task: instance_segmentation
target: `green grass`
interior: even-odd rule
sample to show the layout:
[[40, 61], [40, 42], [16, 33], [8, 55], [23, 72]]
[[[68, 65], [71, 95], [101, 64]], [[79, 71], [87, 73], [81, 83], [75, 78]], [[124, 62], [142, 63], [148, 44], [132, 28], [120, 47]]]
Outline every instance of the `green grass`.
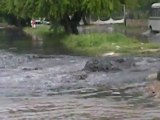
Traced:
[[[62, 47], [64, 48], [72, 54], [81, 55], [93, 55], [91, 56], [106, 54], [104, 53], [113, 52], [123, 54], [133, 54], [137, 55], [146, 54], [150, 54], [154, 53], [157, 54], [157, 50], [156, 52], [150, 51], [151, 48], [153, 50], [158, 49], [159, 51], [160, 47], [160, 46], [155, 44], [147, 43], [143, 43], [135, 39], [129, 38], [119, 33], [93, 33], [89, 34], [73, 35], [67, 35], [63, 33], [59, 34], [54, 34], [53, 31], [49, 31], [49, 27], [47, 26], [40, 26], [42, 27], [38, 27], [35, 29], [29, 28], [25, 28], [24, 31], [29, 34], [32, 35], [45, 36], [44, 42], [46, 46], [50, 46], [51, 48], [51, 45], [58, 47]], [[46, 37], [49, 36], [48, 38]], [[46, 44], [45, 42], [46, 40]]]
[[70, 49], [71, 49], [76, 52], [80, 52], [84, 54], [86, 53], [89, 54], [94, 55], [98, 55], [103, 54], [108, 52], [112, 52], [124, 54], [139, 54], [149, 49], [156, 49], [160, 48], [160, 46], [154, 44], [146, 43], [142, 43], [135, 39], [132, 39], [127, 37], [123, 35], [118, 33], [100, 34], [96, 33], [98, 34], [88, 34], [76, 36], [75, 35], [71, 35], [65, 39], [64, 44]]
[[50, 32], [50, 26], [46, 25], [37, 25], [36, 28], [26, 27], [25, 26], [24, 30], [27, 34], [40, 36], [43, 37], [43, 36], [47, 36], [53, 33], [52, 32], [51, 30]]

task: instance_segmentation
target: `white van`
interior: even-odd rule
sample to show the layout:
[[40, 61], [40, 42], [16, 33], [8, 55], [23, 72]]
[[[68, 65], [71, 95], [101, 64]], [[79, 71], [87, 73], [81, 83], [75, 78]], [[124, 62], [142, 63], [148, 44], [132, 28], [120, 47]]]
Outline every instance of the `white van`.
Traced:
[[158, 33], [160, 30], [160, 3], [155, 3], [153, 4], [152, 4], [150, 12], [150, 16], [148, 22], [148, 26], [151, 32], [157, 31]]

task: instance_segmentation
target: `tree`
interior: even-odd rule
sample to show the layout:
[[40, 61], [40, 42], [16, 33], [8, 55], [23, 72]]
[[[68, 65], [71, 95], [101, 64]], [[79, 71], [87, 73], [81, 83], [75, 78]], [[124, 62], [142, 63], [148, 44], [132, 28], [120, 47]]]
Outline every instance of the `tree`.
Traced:
[[127, 7], [129, 11], [133, 14], [134, 14], [133, 17], [144, 18], [148, 18], [150, 10], [150, 8], [153, 3], [160, 2], [160, 0], [133, 0], [135, 1], [130, 0], [126, 0], [127, 5], [128, 3]]
[[35, 17], [33, 18], [40, 17], [46, 17], [50, 19], [52, 21], [50, 22], [58, 21], [60, 25], [62, 25], [64, 28], [66, 32], [71, 33], [78, 34], [77, 26], [78, 26], [81, 19], [84, 15], [89, 13], [90, 14], [99, 15], [103, 13], [110, 15], [111, 12], [119, 8], [121, 4], [128, 4], [128, 1], [132, 1], [130, 0], [0, 0], [1, 6], [0, 4], [0, 8], [2, 6], [5, 12], [7, 12], [7, 14], [11, 14], [15, 15], [18, 19], [23, 18], [23, 19], [30, 18]]
[[10, 0], [11, 1], [7, 0], [9, 1], [5, 0], [0, 0], [0, 16], [3, 17], [3, 18], [8, 24], [13, 25], [19, 26], [23, 26], [27, 25], [30, 21], [31, 20], [27, 17], [19, 17], [19, 15], [16, 15], [20, 13], [17, 12], [17, 14], [15, 14], [16, 9], [14, 4], [15, 4], [14, 2]]

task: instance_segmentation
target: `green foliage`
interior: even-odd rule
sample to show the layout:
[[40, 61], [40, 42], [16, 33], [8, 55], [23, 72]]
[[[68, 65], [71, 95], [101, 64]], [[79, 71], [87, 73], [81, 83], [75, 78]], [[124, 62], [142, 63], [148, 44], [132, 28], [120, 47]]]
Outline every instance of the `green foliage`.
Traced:
[[[122, 10], [122, 5], [125, 4], [128, 12], [127, 13], [131, 16], [137, 16], [137, 18], [140, 16], [145, 17], [148, 15], [151, 4], [155, 2], [160, 2], [160, 0], [0, 0], [0, 13], [10, 14], [16, 16], [16, 18], [20, 19], [21, 18], [25, 19], [28, 18], [35, 18], [44, 17], [48, 18], [53, 22], [57, 21], [55, 22], [60, 23], [64, 16], [69, 16], [73, 17], [74, 16], [76, 12], [83, 12], [83, 14], [89, 14], [93, 16], [101, 16], [109, 18], [110, 16], [114, 16], [121, 15], [123, 11]], [[64, 22], [62, 23], [68, 23], [66, 22], [62, 21]], [[77, 15], [76, 18], [78, 18]]]
[[29, 27], [25, 27], [24, 30], [25, 31], [29, 34], [32, 34], [30, 33], [40, 36], [44, 36], [52, 34], [52, 31], [48, 30], [50, 29], [50, 27], [45, 25], [41, 25], [39, 26], [37, 27], [39, 28], [32, 29]]
[[133, 0], [135, 1], [130, 0], [126, 0], [127, 3], [128, 1], [127, 5], [128, 3], [127, 7], [129, 11], [134, 15], [131, 15], [135, 18], [148, 18], [150, 10], [150, 8], [153, 3], [160, 2], [160, 0]]
[[5, 9], [2, 9], [6, 11], [9, 13], [14, 13], [16, 16], [21, 17], [34, 17], [39, 16], [59, 18], [63, 16], [66, 13], [71, 15], [75, 13], [77, 11], [85, 11], [89, 12], [93, 14], [101, 14], [101, 12], [105, 12], [104, 11], [109, 14], [112, 11], [120, 6], [120, 0], [2, 0], [0, 1], [1, 5], [0, 6]]
[[63, 17], [63, 15], [67, 13], [67, 14], [71, 15], [75, 13], [77, 11], [85, 11], [88, 13], [95, 15], [107, 14], [107, 15], [111, 14], [112, 11], [118, 11], [122, 8], [122, 4], [125, 4], [128, 9], [131, 10], [140, 9], [144, 10], [144, 11], [148, 9], [152, 3], [156, 2], [160, 2], [160, 0], [0, 0], [0, 12], [4, 12], [12, 14], [14, 14], [18, 17], [26, 18], [29, 17], [48, 17], [52, 19], [59, 19]]

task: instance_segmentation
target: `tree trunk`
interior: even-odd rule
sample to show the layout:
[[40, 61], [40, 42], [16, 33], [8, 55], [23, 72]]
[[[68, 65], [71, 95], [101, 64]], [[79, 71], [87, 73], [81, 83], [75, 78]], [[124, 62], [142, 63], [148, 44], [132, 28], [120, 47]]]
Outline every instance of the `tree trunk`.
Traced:
[[62, 21], [61, 19], [61, 23], [64, 27], [65, 32], [71, 34], [78, 34], [79, 33], [77, 28], [82, 17], [82, 12], [80, 11], [76, 12], [75, 13], [71, 18], [70, 18], [68, 14], [66, 14], [64, 15]]
[[84, 23], [84, 25], [88, 25], [88, 23], [84, 14], [82, 17], [82, 19]]
[[90, 17], [88, 16], [86, 11], [84, 11], [82, 17], [82, 18], [84, 25], [89, 25], [89, 21], [87, 20], [87, 16]]
[[70, 26], [71, 22], [70, 24], [70, 19], [68, 15], [64, 15], [63, 19], [61, 21], [62, 26], [63, 26], [66, 33], [72, 33], [71, 24]]

